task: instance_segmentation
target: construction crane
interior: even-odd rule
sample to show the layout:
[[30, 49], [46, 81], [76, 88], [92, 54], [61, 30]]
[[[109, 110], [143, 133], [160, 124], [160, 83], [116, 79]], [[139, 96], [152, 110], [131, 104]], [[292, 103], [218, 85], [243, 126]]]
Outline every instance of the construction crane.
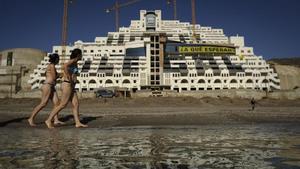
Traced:
[[191, 4], [192, 18], [192, 23], [193, 29], [192, 27], [193, 31], [193, 43], [196, 43], [197, 39], [196, 34], [196, 8], [195, 10], [196, 7], [195, 0], [191, 0]]
[[63, 57], [65, 55], [65, 51], [64, 49], [66, 48], [67, 42], [67, 31], [68, 15], [68, 8], [69, 0], [64, 0], [64, 4], [63, 19], [62, 35], [62, 39], [61, 44], [62, 48], [63, 48], [62, 53]]
[[61, 60], [61, 72], [63, 72], [63, 66], [66, 55], [67, 38], [68, 26], [68, 9], [69, 3], [71, 3], [74, 1], [72, 0], [64, 0], [63, 18], [62, 29], [62, 37], [61, 41], [62, 51], [61, 58], [64, 58], [59, 60]]
[[[193, 42], [196, 43], [197, 39], [196, 30], [196, 5], [195, 0], [191, 0], [191, 4], [192, 20], [192, 26], [193, 36], [192, 34], [193, 38]], [[167, 4], [173, 4], [173, 13], [174, 11], [173, 15], [175, 21], [177, 18], [177, 7], [176, 0], [167, 0]]]
[[119, 9], [123, 7], [128, 6], [137, 2], [142, 1], [140, 0], [133, 0], [120, 4], [118, 0], [116, 0], [114, 5], [112, 7], [108, 8], [105, 10], [107, 14], [108, 13], [109, 13], [114, 10], [115, 12], [115, 28], [117, 32], [119, 28]]
[[173, 19], [176, 20], [177, 18], [177, 4], [176, 0], [167, 0], [167, 3], [168, 5], [173, 4]]

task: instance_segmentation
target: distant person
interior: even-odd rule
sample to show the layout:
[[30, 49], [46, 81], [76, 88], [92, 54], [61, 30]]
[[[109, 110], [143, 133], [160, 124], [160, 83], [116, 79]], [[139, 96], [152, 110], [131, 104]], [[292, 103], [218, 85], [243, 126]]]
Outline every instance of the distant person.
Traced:
[[[34, 124], [34, 119], [39, 112], [45, 107], [50, 99], [53, 103], [54, 106], [57, 106], [59, 103], [59, 101], [57, 93], [55, 88], [56, 82], [57, 77], [58, 79], [58, 74], [56, 70], [55, 65], [59, 63], [59, 55], [57, 54], [51, 54], [47, 57], [49, 57], [49, 62], [51, 63], [47, 66], [45, 74], [46, 78], [44, 82], [42, 88], [41, 86], [42, 95], [40, 104], [35, 107], [32, 112], [31, 115], [28, 120], [30, 126], [36, 126], [35, 122]], [[57, 114], [54, 119], [54, 124], [65, 124], [59, 120], [57, 116]]]
[[250, 102], [251, 103], [252, 111], [254, 111], [256, 104], [256, 102], [254, 98], [252, 98]]
[[78, 68], [78, 61], [81, 60], [82, 56], [82, 51], [79, 49], [74, 49], [71, 54], [70, 59], [70, 60], [63, 65], [63, 75], [62, 82], [61, 86], [62, 92], [61, 100], [58, 106], [54, 107], [48, 118], [45, 122], [48, 128], [54, 128], [54, 125], [52, 124], [52, 120], [62, 109], [66, 107], [69, 101], [71, 101], [72, 105], [72, 109], [75, 122], [75, 127], [88, 127], [88, 126], [81, 123], [79, 119], [79, 103], [77, 94], [75, 89], [75, 85], [77, 80]]

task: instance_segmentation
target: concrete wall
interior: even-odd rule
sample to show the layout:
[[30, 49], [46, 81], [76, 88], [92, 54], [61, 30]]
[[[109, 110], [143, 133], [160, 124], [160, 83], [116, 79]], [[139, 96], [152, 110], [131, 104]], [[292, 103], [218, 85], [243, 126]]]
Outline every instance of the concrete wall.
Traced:
[[[37, 89], [30, 91], [21, 91], [17, 93], [15, 93], [13, 92], [12, 94], [8, 92], [1, 92], [0, 90], [0, 98], [41, 98], [41, 90]], [[84, 92], [82, 93], [77, 93], [79, 99], [80, 98], [95, 98], [95, 96], [94, 92]], [[61, 90], [57, 90], [59, 98], [61, 97]], [[9, 87], [8, 90], [10, 89]]]
[[[164, 97], [184, 97], [203, 98], [207, 97], [214, 98], [224, 98], [224, 97], [228, 98], [237, 99], [237, 98], [248, 99], [254, 98], [258, 100], [263, 98], [280, 99], [287, 99], [289, 100], [300, 99], [300, 89], [294, 90], [280, 90], [272, 92], [267, 93], [263, 91], [257, 90], [241, 89], [238, 89], [234, 90], [221, 90], [199, 91], [186, 91], [179, 93], [172, 91], [165, 91], [161, 92]], [[139, 91], [137, 92], [132, 94], [132, 97], [136, 98], [143, 97], [152, 97], [153, 93], [150, 91]]]
[[[207, 97], [214, 98], [229, 98], [236, 99], [240, 98], [247, 99], [255, 98], [257, 100], [264, 98], [277, 99], [284, 99], [291, 100], [300, 99], [300, 89], [292, 90], [284, 90], [267, 93], [263, 91], [255, 90], [242, 89], [238, 89], [236, 90], [220, 90], [216, 91], [210, 90], [212, 91], [185, 91], [181, 93], [178, 93], [174, 91], [163, 91], [162, 94], [165, 97], [189, 97], [198, 98], [198, 99]], [[15, 94], [14, 92], [11, 96], [10, 93], [4, 93], [0, 92], [0, 98], [40, 98], [41, 96], [41, 91], [37, 89], [29, 92], [26, 92], [22, 91]], [[139, 98], [152, 97], [152, 92], [150, 91], [139, 91], [131, 94], [133, 98]], [[81, 93], [77, 93], [79, 98], [95, 98], [95, 94], [92, 92], [85, 92]], [[61, 95], [61, 91], [57, 90], [59, 98]]]
[[286, 99], [291, 100], [300, 99], [300, 88], [299, 88], [295, 90], [291, 90], [279, 91], [273, 92], [268, 94], [268, 98], [277, 99]]
[[0, 66], [7, 66], [7, 57], [9, 52], [12, 52], [13, 54], [13, 62], [12, 62], [14, 66], [19, 66], [26, 65], [26, 67], [31, 69], [35, 68], [47, 54], [47, 53], [38, 49], [26, 48], [12, 48], [14, 49], [9, 49], [2, 51], [0, 51], [1, 59], [1, 64]]
[[15, 93], [19, 90], [21, 89], [21, 71], [22, 71], [20, 66], [0, 66], [0, 92], [3, 93]]
[[[11, 92], [15, 93], [21, 90], [28, 91], [32, 90], [31, 89], [31, 85], [26, 82], [30, 79], [30, 74], [33, 70], [41, 61], [46, 55], [46, 52], [40, 51], [42, 50], [27, 48], [14, 48], [16, 49], [11, 49], [5, 50], [0, 52], [1, 57], [0, 58], [0, 92], [3, 93], [9, 93], [11, 96]], [[9, 52], [12, 52], [12, 66], [7, 66], [7, 57]]]

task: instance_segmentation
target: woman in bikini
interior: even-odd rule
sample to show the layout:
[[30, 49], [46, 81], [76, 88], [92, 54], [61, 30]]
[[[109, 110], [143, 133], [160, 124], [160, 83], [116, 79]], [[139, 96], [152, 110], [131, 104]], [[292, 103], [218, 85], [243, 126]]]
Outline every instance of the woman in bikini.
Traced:
[[75, 127], [88, 127], [88, 126], [81, 123], [79, 119], [79, 103], [77, 94], [75, 88], [75, 86], [77, 78], [78, 70], [77, 63], [82, 57], [82, 51], [79, 49], [74, 49], [71, 54], [70, 59], [69, 61], [64, 64], [63, 69], [63, 77], [61, 86], [62, 90], [62, 95], [61, 100], [58, 106], [54, 107], [48, 118], [45, 122], [48, 128], [54, 128], [54, 125], [52, 124], [52, 120], [62, 109], [66, 107], [69, 101], [71, 101], [72, 105], [72, 109], [75, 122]]
[[[59, 55], [57, 54], [51, 54], [47, 57], [49, 57], [49, 62], [51, 63], [47, 66], [46, 71], [46, 79], [41, 88], [42, 94], [42, 96], [40, 104], [35, 107], [32, 112], [31, 115], [28, 120], [30, 126], [36, 126], [35, 122], [34, 124], [34, 119], [39, 112], [45, 107], [50, 99], [53, 103], [54, 107], [58, 105], [59, 103], [59, 101], [56, 90], [55, 91], [56, 80], [58, 77], [58, 75], [56, 71], [55, 65], [59, 63]], [[54, 124], [64, 124], [63, 122], [59, 121], [57, 115], [56, 115], [54, 119]]]

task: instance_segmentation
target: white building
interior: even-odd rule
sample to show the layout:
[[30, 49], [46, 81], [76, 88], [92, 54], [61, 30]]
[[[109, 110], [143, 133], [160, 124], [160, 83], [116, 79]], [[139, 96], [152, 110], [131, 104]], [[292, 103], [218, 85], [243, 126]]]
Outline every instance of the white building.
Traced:
[[[228, 37], [224, 34], [222, 29], [217, 29], [196, 25], [194, 26], [187, 22], [181, 22], [177, 20], [161, 20], [161, 10], [151, 11], [140, 10], [140, 19], [131, 21], [130, 27], [121, 27], [118, 32], [108, 32], [108, 37], [96, 37], [94, 42], [87, 42], [77, 41], [72, 45], [66, 47], [66, 58], [61, 58], [61, 61], [68, 59], [72, 49], [79, 48], [83, 50], [83, 59], [79, 63], [80, 73], [76, 87], [80, 91], [88, 91], [104, 87], [127, 88], [133, 91], [147, 89], [175, 90], [180, 91], [198, 90], [238, 89], [239, 88], [263, 90], [271, 90], [280, 89], [280, 81], [277, 75], [261, 56], [256, 56], [252, 47], [245, 46], [243, 37], [238, 36]], [[45, 77], [44, 73], [48, 62], [47, 55], [31, 76], [32, 89], [39, 88]], [[62, 54], [62, 46], [54, 46], [52, 52]], [[60, 64], [56, 67], [60, 72]]]

